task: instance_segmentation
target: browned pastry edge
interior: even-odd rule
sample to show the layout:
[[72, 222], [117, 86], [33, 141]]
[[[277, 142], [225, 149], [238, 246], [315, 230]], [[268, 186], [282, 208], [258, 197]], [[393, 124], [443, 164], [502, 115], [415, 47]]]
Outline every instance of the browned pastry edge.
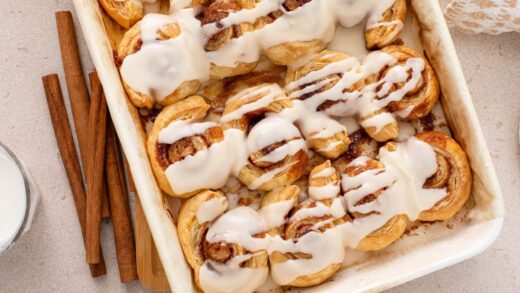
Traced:
[[416, 137], [432, 146], [437, 156], [438, 171], [424, 183], [424, 188], [446, 188], [448, 193], [446, 197], [436, 203], [434, 207], [426, 211], [421, 212], [418, 220], [425, 221], [432, 221], [445, 220], [454, 216], [464, 205], [470, 196], [472, 183], [472, 177], [470, 165], [466, 153], [455, 140], [442, 132], [431, 131], [418, 134]]
[[[400, 30], [401, 30], [406, 18], [407, 10], [407, 5], [406, 0], [396, 0], [393, 6], [389, 9], [383, 13], [383, 19], [379, 22], [387, 22], [400, 21], [401, 25], [397, 24], [383, 25], [373, 28], [366, 30], [365, 34], [366, 44], [367, 49], [371, 50], [376, 49], [380, 49], [385, 47], [393, 43], [398, 39]], [[395, 35], [390, 38], [393, 33]]]

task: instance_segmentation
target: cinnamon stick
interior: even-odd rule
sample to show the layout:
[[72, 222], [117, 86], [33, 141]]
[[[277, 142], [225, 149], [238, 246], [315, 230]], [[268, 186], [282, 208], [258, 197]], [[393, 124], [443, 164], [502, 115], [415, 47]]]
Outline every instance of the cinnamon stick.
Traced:
[[61, 53], [62, 60], [70, 102], [78, 139], [81, 156], [84, 165], [87, 161], [88, 157], [87, 155], [89, 147], [88, 134], [88, 118], [90, 105], [87, 87], [83, 74], [81, 62], [74, 27], [73, 17], [69, 11], [58, 11], [55, 15]]
[[88, 139], [92, 145], [89, 154], [89, 158], [86, 162], [87, 174], [90, 174], [90, 180], [87, 181], [87, 213], [86, 218], [87, 224], [86, 228], [87, 244], [87, 263], [98, 263], [100, 260], [100, 228], [101, 220], [102, 194], [104, 175], [104, 169], [106, 134], [107, 108], [106, 101], [103, 94], [100, 95], [93, 95], [89, 113], [88, 134]]
[[[60, 11], [55, 14], [60, 46], [62, 60], [71, 107], [78, 140], [81, 158], [85, 174], [85, 181], [89, 182], [90, 174], [87, 174], [87, 169], [85, 165], [89, 158], [88, 119], [90, 104], [86, 82], [83, 75], [82, 66], [77, 43], [72, 15], [69, 11]], [[108, 200], [105, 183], [103, 191], [104, 202], [102, 212], [104, 218], [110, 217], [109, 213]], [[102, 91], [95, 89], [91, 92], [96, 95]]]
[[[103, 89], [100, 80], [95, 72], [91, 72], [89, 75], [90, 86], [91, 92], [92, 100], [97, 100], [103, 98]], [[102, 218], [110, 218], [110, 209], [108, 197], [107, 186], [105, 178], [103, 179], [102, 202], [101, 212], [102, 214]], [[95, 179], [92, 178], [92, 174], [85, 173], [88, 182]], [[87, 171], [86, 167], [84, 171]], [[87, 160], [82, 160], [85, 162]], [[89, 107], [90, 109], [90, 104]]]
[[[108, 191], [106, 192], [102, 192], [102, 205], [101, 210], [102, 218], [104, 219], [108, 219], [111, 217], [111, 213], [108, 196]], [[106, 189], [106, 185], [105, 183], [103, 189]]]
[[[86, 245], [86, 197], [81, 174], [81, 169], [75, 147], [71, 128], [68, 120], [67, 113], [60, 86], [58, 77], [55, 73], [42, 77], [42, 79], [51, 118], [56, 139], [71, 189], [84, 242]], [[100, 250], [100, 260], [98, 264], [93, 264], [89, 265], [91, 275], [95, 278], [106, 274], [107, 273], [102, 253]]]
[[130, 212], [128, 204], [127, 193], [125, 185], [124, 173], [122, 159], [115, 131], [113, 126], [110, 121], [107, 130], [106, 167], [106, 171], [110, 204], [112, 215], [112, 221], [116, 251], [121, 283], [127, 283], [137, 279], [136, 259], [134, 238]]

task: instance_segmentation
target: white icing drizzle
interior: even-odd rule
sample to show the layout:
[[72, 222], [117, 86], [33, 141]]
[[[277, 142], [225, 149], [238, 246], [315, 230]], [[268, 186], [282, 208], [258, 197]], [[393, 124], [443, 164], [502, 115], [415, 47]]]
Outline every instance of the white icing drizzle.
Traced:
[[200, 206], [197, 211], [196, 216], [199, 224], [202, 224], [206, 222], [210, 222], [214, 220], [226, 211], [228, 207], [228, 200], [224, 197], [217, 197], [204, 202]]
[[206, 261], [199, 270], [201, 286], [204, 292], [225, 293], [247, 293], [252, 292], [266, 281], [268, 274], [268, 268], [246, 268], [240, 267], [240, 264], [252, 257], [252, 255], [241, 255], [233, 258], [225, 264], [221, 264], [213, 261]]
[[[253, 292], [266, 281], [268, 268], [248, 268], [239, 266], [259, 252], [304, 253], [310, 255], [310, 259], [294, 259], [271, 265], [273, 281], [281, 285], [289, 284], [298, 277], [318, 272], [332, 264], [341, 264], [345, 256], [345, 247], [356, 248], [362, 239], [397, 215], [405, 215], [414, 221], [420, 212], [430, 208], [447, 194], [445, 189], [422, 189], [423, 182], [437, 169], [434, 151], [429, 145], [412, 137], [399, 145], [395, 151], [380, 149], [380, 160], [384, 168], [368, 171], [351, 178], [344, 174], [341, 183], [345, 192], [342, 197], [336, 198], [340, 192], [339, 182], [321, 186], [311, 186], [308, 191], [314, 206], [298, 210], [289, 220], [287, 216], [296, 203], [288, 200], [272, 204], [257, 211], [249, 207], [238, 207], [223, 213], [228, 208], [225, 199], [213, 199], [202, 204], [197, 213], [199, 223], [212, 222], [205, 239], [211, 243], [223, 242], [239, 244], [251, 253], [234, 257], [224, 264], [206, 260], [199, 272], [202, 288], [205, 292]], [[394, 57], [382, 52], [370, 53], [362, 62], [353, 57], [332, 63], [287, 85], [293, 105], [279, 113], [270, 113], [247, 133], [237, 129], [229, 129], [224, 132], [224, 140], [168, 166], [166, 175], [175, 193], [184, 193], [206, 188], [217, 189], [225, 185], [231, 173], [236, 176], [247, 163], [249, 155], [277, 142], [287, 142], [261, 158], [261, 162], [274, 163], [307, 148], [302, 136], [307, 140], [327, 138], [341, 132], [353, 132], [360, 127], [351, 116], [355, 115], [364, 118], [385, 108], [389, 103], [400, 100], [419, 83], [425, 64], [421, 58], [412, 58], [397, 66]], [[159, 101], [171, 93], [183, 82], [189, 80], [207, 80], [211, 63], [223, 66], [233, 66], [238, 62], [257, 61], [263, 50], [287, 42], [319, 39], [327, 42], [331, 40], [337, 19], [345, 26], [352, 26], [360, 22], [368, 15], [367, 28], [373, 28], [383, 25], [400, 25], [396, 22], [381, 22], [384, 11], [393, 5], [396, 0], [314, 0], [291, 12], [285, 11], [280, 0], [264, 0], [251, 9], [231, 13], [217, 24], [208, 24], [201, 28], [192, 9], [185, 9], [192, 1], [173, 1], [172, 16], [146, 16], [141, 25], [143, 45], [140, 51], [125, 58], [121, 71], [124, 81], [137, 91], [152, 95]], [[213, 52], [203, 52], [202, 45], [212, 34], [232, 25], [254, 20], [276, 10], [282, 10], [283, 16], [262, 28], [233, 39], [225, 47]], [[251, 99], [258, 95], [263, 97], [253, 102], [247, 103], [222, 117], [221, 123], [230, 122], [281, 99], [287, 98], [278, 85], [270, 84], [247, 89], [230, 98], [228, 102]], [[285, 240], [278, 236], [265, 235], [262, 239], [253, 236], [290, 222], [310, 217], [320, 218], [328, 215], [332, 218], [315, 223], [310, 232], [295, 240]], [[161, 131], [159, 138], [160, 143], [173, 143], [183, 138], [202, 133], [217, 124], [208, 122], [196, 123], [176, 121]], [[171, 22], [178, 23], [182, 34], [171, 40], [155, 41], [156, 30]], [[378, 130], [395, 120], [393, 114], [384, 112], [361, 121], [362, 127], [374, 127]], [[393, 66], [381, 80], [352, 92], [343, 91], [358, 82], [388, 66]], [[291, 163], [263, 174], [248, 187], [254, 189], [290, 168]], [[347, 211], [367, 215], [322, 231], [318, 229], [345, 215]], [[326, 78], [336, 74], [341, 76], [334, 86], [324, 92], [316, 93], [302, 101], [296, 98], [323, 88], [330, 81]], [[356, 205], [364, 197], [388, 186], [373, 202]], [[326, 101], [340, 101], [323, 113], [318, 112], [317, 108]], [[314, 175], [314, 178], [327, 177], [335, 168], [328, 168]], [[405, 118], [414, 108], [408, 108], [395, 114]], [[327, 115], [351, 118], [339, 122]], [[359, 158], [351, 164], [364, 164], [368, 158]], [[333, 199], [330, 207], [319, 200]], [[398, 83], [402, 85], [397, 90], [392, 86]]]
[[[361, 64], [353, 57], [330, 64], [319, 70], [314, 71], [287, 85], [288, 91], [300, 89], [291, 93], [290, 98], [296, 98], [308, 89], [305, 85], [313, 86], [313, 82], [334, 74], [343, 73], [341, 79], [330, 89], [316, 94], [302, 101], [296, 99], [292, 100], [292, 107], [286, 108], [278, 113], [268, 113], [266, 118], [253, 127], [248, 135], [240, 130], [230, 129], [225, 132], [224, 142], [212, 144], [207, 150], [200, 151], [168, 167], [165, 173], [175, 193], [190, 192], [204, 188], [219, 188], [223, 186], [230, 174], [237, 175], [246, 164], [249, 155], [275, 143], [285, 142], [259, 160], [265, 163], [275, 163], [302, 150], [308, 151], [300, 133], [308, 140], [325, 139], [340, 133], [347, 133], [347, 128], [339, 122], [316, 110], [324, 101], [337, 99], [345, 102], [351, 113], [352, 109], [362, 117], [372, 114], [370, 118], [360, 121], [363, 127], [374, 127], [378, 132], [386, 125], [396, 120], [391, 113], [380, 111], [391, 102], [400, 100], [409, 91], [418, 85], [425, 62], [419, 58], [411, 58], [404, 64], [395, 64], [396, 60], [388, 54], [381, 52], [375, 52], [368, 55]], [[231, 97], [228, 103], [239, 101], [251, 101], [224, 115], [220, 121], [223, 123], [239, 119], [248, 113], [267, 107], [274, 102], [287, 98], [280, 87], [275, 84], [266, 84], [246, 89]], [[213, 126], [211, 122], [192, 124], [180, 121], [172, 123], [160, 133], [160, 142], [172, 143], [181, 138], [200, 133]], [[353, 93], [343, 93], [344, 89], [389, 65], [393, 65], [382, 79]], [[248, 185], [249, 189], [256, 189], [279, 174], [288, 170], [293, 165], [287, 164], [266, 172]], [[322, 188], [323, 196], [331, 195], [335, 189], [329, 187]], [[404, 83], [401, 87], [390, 93], [389, 89], [396, 83]], [[326, 149], [333, 150], [340, 142], [332, 142]]]
[[[401, 21], [383, 22], [382, 21], [384, 12], [391, 8], [395, 3], [395, 0], [376, 0], [377, 4], [372, 7], [372, 12], [370, 16], [367, 21], [367, 29], [369, 29], [377, 27], [386, 25], [390, 25], [389, 23], [393, 24], [402, 23]], [[366, 0], [363, 2], [370, 2], [370, 0]]]
[[346, 117], [339, 120], [340, 123], [345, 126], [349, 134], [351, 134], [357, 131], [361, 128], [359, 124], [354, 117]]
[[390, 31], [391, 33], [387, 35], [383, 41], [383, 43], [387, 43], [394, 39], [396, 36], [402, 29], [404, 25], [403, 21], [398, 20], [390, 21], [382, 21], [384, 12], [389, 9], [395, 4], [395, 0], [380, 0], [376, 6], [374, 6], [374, 9], [370, 17], [368, 18], [366, 28], [368, 30], [373, 29], [384, 26], [395, 26], [398, 28]]
[[[127, 85], [137, 92], [151, 96], [159, 102], [174, 92], [184, 81], [198, 80], [205, 81], [209, 79], [209, 64], [205, 61], [206, 57], [202, 45], [202, 39], [198, 37], [200, 29], [200, 23], [193, 15], [193, 10], [187, 9], [170, 16], [158, 14], [147, 14], [140, 22], [142, 46], [140, 50], [124, 59], [120, 70], [123, 79]], [[177, 24], [181, 32], [177, 37], [166, 40], [157, 40], [156, 34], [161, 27], [173, 23]]]
[[262, 217], [265, 221], [267, 229], [275, 228], [285, 224], [286, 220], [286, 215], [289, 213], [296, 203], [296, 200], [287, 200], [285, 201], [277, 202], [266, 206], [260, 209], [259, 212]]
[[315, 201], [315, 206], [313, 207], [305, 208], [298, 210], [295, 214], [290, 217], [289, 222], [299, 221], [305, 218], [315, 217], [317, 218], [322, 217], [325, 215], [330, 215], [336, 218], [342, 218], [345, 214], [345, 209], [343, 206], [343, 201], [339, 198], [333, 200], [332, 205], [328, 206], [320, 201]]
[[[249, 154], [259, 151], [272, 144], [283, 142], [284, 143], [259, 159], [260, 162], [269, 163], [276, 163], [302, 150], [307, 152], [307, 147], [298, 129], [290, 122], [275, 116], [271, 116], [264, 119], [254, 126], [247, 136], [242, 130], [231, 128], [224, 131], [224, 140], [213, 144], [209, 147], [172, 164], [166, 168], [165, 174], [174, 192], [178, 194], [193, 192], [202, 189], [217, 189], [223, 187], [231, 174], [237, 177], [241, 170], [248, 162]], [[183, 138], [203, 133], [207, 129], [219, 126], [212, 122], [191, 123], [184, 121], [173, 121], [159, 133], [159, 143], [171, 144]], [[296, 162], [292, 162], [266, 172], [251, 182], [248, 188], [256, 189], [280, 174], [290, 169]]]
[[[411, 221], [415, 221], [421, 211], [431, 208], [435, 203], [443, 198], [447, 193], [446, 189], [426, 189], [422, 187], [427, 178], [434, 174], [437, 168], [437, 163], [435, 153], [432, 147], [424, 142], [413, 137], [404, 143], [399, 143], [397, 149], [392, 152], [383, 147], [379, 152], [380, 161], [386, 166], [382, 169], [370, 170], [353, 177], [344, 175], [342, 179], [342, 187], [345, 192], [344, 197], [347, 208], [350, 212], [355, 212], [366, 214], [377, 212], [354, 220], [351, 225], [343, 225], [346, 246], [353, 248], [357, 247], [359, 241], [397, 215], [406, 215]], [[376, 200], [356, 206], [355, 204], [364, 197], [379, 190], [383, 190]], [[353, 165], [364, 165], [368, 157], [360, 157], [352, 162]]]
[[259, 177], [254, 180], [248, 187], [251, 189], [256, 189], [263, 185], [265, 183], [271, 180], [276, 176], [290, 169], [293, 165], [297, 163], [298, 162], [292, 162], [292, 163], [276, 168], [267, 172], [263, 174]]
[[227, 17], [220, 21], [207, 24], [203, 26], [203, 31], [205, 35], [210, 36], [214, 35], [222, 30], [238, 24], [245, 23], [254, 23], [260, 16], [264, 16], [279, 9], [279, 0], [263, 0], [255, 5], [254, 9], [245, 9], [240, 11], [234, 12], [230, 12]]
[[331, 176], [336, 173], [336, 172], [335, 168], [331, 167], [328, 167], [319, 172], [312, 175], [312, 178], [321, 178]]
[[[261, 214], [249, 207], [237, 207], [237, 208], [229, 211], [217, 219], [214, 223], [208, 230], [206, 236], [206, 240], [211, 243], [225, 242], [230, 243], [235, 243], [251, 251], [258, 251], [263, 249], [265, 240], [258, 238], [254, 238], [253, 235], [269, 230]], [[276, 222], [276, 220], [270, 220], [266, 222]]]
[[[256, 3], [253, 8], [230, 12], [224, 19], [203, 26], [195, 17], [198, 9], [190, 8], [192, 0], [172, 0], [170, 4], [170, 16], [147, 14], [141, 23], [143, 45], [139, 51], [125, 58], [121, 70], [122, 79], [135, 91], [152, 96], [159, 102], [172, 93], [185, 81], [195, 80], [208, 81], [210, 64], [234, 68], [240, 62], [246, 63], [257, 62], [265, 50], [284, 43], [318, 40], [328, 44], [333, 38], [337, 21], [348, 27], [358, 24], [368, 15], [367, 28], [388, 25], [397, 25], [401, 28], [402, 22], [381, 22], [384, 11], [392, 6], [396, 0], [313, 0], [292, 11], [287, 11], [283, 5], [286, 0], [264, 0]], [[253, 23], [258, 19], [278, 10], [283, 15], [260, 28], [245, 33], [239, 37], [231, 39], [226, 45], [216, 51], [204, 52], [204, 45], [212, 36], [222, 30], [241, 23]], [[175, 22], [181, 30], [180, 36], [167, 40], [156, 40], [156, 31], [163, 26]]]
[[[379, 156], [384, 168], [363, 172], [356, 176], [343, 175], [342, 184], [345, 194], [341, 197], [335, 198], [330, 206], [319, 201], [300, 209], [287, 219], [287, 215], [295, 203], [290, 201], [277, 202], [256, 211], [248, 207], [239, 207], [225, 213], [212, 224], [207, 233], [206, 240], [211, 243], [223, 242], [236, 244], [253, 253], [265, 252], [271, 254], [276, 251], [282, 253], [306, 253], [310, 258], [292, 259], [281, 263], [271, 264], [271, 276], [278, 285], [287, 285], [299, 277], [318, 272], [332, 264], [341, 264], [345, 256], [345, 247], [355, 248], [362, 239], [379, 228], [396, 215], [406, 215], [412, 221], [416, 219], [421, 211], [431, 208], [435, 203], [446, 195], [446, 189], [426, 189], [422, 187], [426, 179], [435, 173], [437, 166], [435, 153], [432, 146], [413, 137], [403, 143], [399, 143], [393, 152], [382, 147]], [[316, 222], [312, 230], [296, 240], [292, 239], [285, 240], [278, 236], [266, 235], [262, 238], [253, 236], [282, 225], [285, 221], [292, 222], [311, 217], [320, 218], [327, 215], [332, 217]], [[203, 285], [218, 291], [219, 284], [226, 284], [223, 288], [241, 288], [243, 280], [221, 273], [221, 279], [215, 280], [204, 277], [205, 281], [214, 283]], [[250, 268], [240, 268], [235, 264], [243, 262], [248, 256], [238, 256], [225, 264], [216, 264], [218, 273], [231, 271], [238, 275], [248, 275]], [[340, 223], [323, 231], [318, 230], [344, 216], [347, 210], [366, 215], [355, 219], [351, 222]], [[355, 205], [360, 199], [382, 189], [376, 200], [359, 205]], [[363, 166], [370, 159], [362, 156], [350, 164]], [[328, 168], [315, 174], [316, 178], [329, 176], [332, 171]], [[205, 268], [213, 262], [207, 260], [200, 272], [204, 274], [210, 274]], [[261, 285], [256, 283], [257, 287], [248, 287], [249, 292], [253, 291]]]
[[221, 119], [222, 124], [223, 123], [238, 119], [244, 115], [258, 109], [266, 107], [272, 103], [287, 98], [284, 93], [282, 89], [276, 84], [267, 84], [245, 89], [229, 99], [227, 103], [237, 100], [247, 100], [261, 95], [262, 98], [252, 102], [244, 104], [243, 106], [230, 113], [225, 114]]
[[[311, 198], [315, 200], [321, 200], [335, 197], [339, 195], [340, 191], [340, 184], [339, 180], [334, 182], [330, 182], [325, 185], [321, 186], [315, 186], [309, 183], [308, 192]], [[319, 172], [315, 174], [311, 174], [309, 180], [327, 177], [331, 176], [336, 173], [336, 169], [333, 167], [328, 167]]]
[[194, 135], [203, 134], [207, 130], [214, 127], [219, 127], [217, 123], [210, 122], [192, 123], [182, 120], [174, 121], [161, 131], [159, 135], [159, 143], [171, 144], [184, 138], [189, 137]]
[[[361, 119], [360, 125], [365, 128], [374, 127], [378, 133], [383, 127], [396, 121], [392, 113], [387, 112], [383, 109], [392, 102], [400, 101], [413, 89], [417, 87], [422, 77], [422, 73], [426, 67], [423, 58], [410, 58], [403, 64], [396, 64], [397, 60], [389, 54], [377, 50], [367, 55], [361, 64], [355, 56], [331, 63], [320, 69], [309, 73], [297, 80], [286, 85], [286, 90], [292, 93], [288, 97], [295, 99], [309, 93], [314, 93], [312, 96], [306, 98], [303, 102], [310, 112], [316, 111], [318, 107], [327, 101], [334, 101], [339, 102], [331, 108], [333, 113], [325, 112], [337, 116], [351, 116], [357, 114]], [[380, 80], [352, 92], [344, 91], [353, 85], [382, 70], [387, 66], [391, 67]], [[341, 78], [330, 88], [321, 92], [314, 92], [327, 84], [327, 77], [341, 74]], [[414, 107], [409, 107], [403, 111], [397, 112], [397, 116], [406, 117], [411, 113]], [[395, 90], [395, 84], [403, 84]], [[331, 56], [323, 56], [327, 58]], [[353, 124], [347, 121], [351, 125]]]
[[295, 155], [298, 151], [302, 150], [306, 150], [306, 146], [305, 142], [301, 139], [297, 139], [288, 142], [280, 147], [276, 148], [275, 150], [271, 152], [267, 155], [263, 156], [260, 161], [273, 163], [278, 162], [282, 160], [289, 155]]
[[[266, 223], [274, 221], [263, 217], [271, 216], [278, 220], [280, 216], [272, 213], [260, 213], [248, 207], [239, 207], [228, 212], [218, 219], [208, 230], [206, 240], [211, 243], [225, 242], [238, 244], [248, 250], [256, 252], [264, 251], [270, 254], [276, 251], [284, 253], [289, 252], [298, 252], [312, 255], [311, 259], [290, 260], [283, 263], [271, 264], [271, 275], [276, 283], [283, 285], [288, 284], [299, 276], [317, 272], [325, 268], [332, 263], [342, 264], [344, 256], [344, 250], [342, 242], [342, 236], [331, 229], [323, 233], [312, 231], [301, 237], [296, 241], [290, 240], [284, 240], [279, 236], [273, 236], [267, 235], [263, 238], [257, 238], [252, 236], [270, 228]], [[229, 264], [222, 265], [225, 270], [234, 270], [237, 274], [241, 273], [237, 270], [250, 270], [246, 268], [237, 268], [234, 261]], [[239, 289], [240, 281], [232, 278], [227, 278], [227, 286]], [[331, 209], [325, 208], [313, 213], [318, 216], [324, 216], [329, 210], [334, 212], [338, 208]], [[204, 266], [212, 261], [206, 259]], [[237, 256], [239, 262], [244, 256]], [[201, 268], [200, 273], [207, 273]], [[280, 205], [274, 208], [279, 209]]]
[[[263, 160], [268, 161], [275, 162], [279, 161], [289, 154], [293, 154], [302, 149], [306, 150], [306, 147], [302, 139], [299, 130], [291, 123], [277, 117], [269, 117], [262, 120], [252, 128], [247, 137], [247, 144], [249, 152], [257, 152], [272, 144], [285, 141], [294, 142], [293, 146], [288, 146], [290, 143], [278, 148], [273, 152], [268, 155], [272, 158], [279, 157], [279, 160], [270, 160], [263, 158]], [[281, 148], [286, 152], [275, 152]]]
[[[258, 61], [263, 51], [277, 45], [289, 42], [319, 40], [327, 43], [331, 41], [333, 37], [335, 29], [335, 18], [332, 16], [331, 9], [334, 3], [328, 0], [315, 0], [304, 5], [293, 11], [286, 11], [282, 4], [284, 0], [265, 0], [255, 6], [255, 8], [248, 10], [245, 9], [238, 12], [232, 13], [218, 23], [223, 22], [228, 25], [242, 19], [256, 19], [266, 15], [266, 11], [273, 11], [280, 10], [285, 14], [273, 22], [253, 31], [246, 33], [240, 37], [232, 39], [222, 48], [207, 54], [210, 62], [220, 66], [234, 67], [237, 62], [241, 62], [248, 63]], [[209, 29], [209, 31], [214, 31], [214, 29]]]
[[345, 250], [342, 243], [342, 235], [333, 229], [329, 229], [322, 233], [312, 231], [299, 238], [297, 242], [293, 244], [290, 250], [308, 254], [312, 256], [310, 259], [291, 259], [281, 263], [271, 264], [271, 274], [275, 282], [281, 285], [285, 285], [289, 284], [297, 278], [303, 276], [319, 272], [326, 268], [332, 264], [341, 264], [345, 256]]
[[204, 189], [217, 189], [225, 185], [233, 166], [233, 160], [229, 156], [229, 147], [226, 141], [212, 144], [208, 149], [199, 151], [193, 155], [186, 157], [182, 160], [169, 165], [165, 171], [165, 174], [168, 179], [173, 191], [178, 194], [182, 194]]
[[[180, 194], [192, 192], [203, 189], [217, 189], [224, 186], [232, 173], [236, 175], [239, 170], [247, 161], [247, 153], [243, 150], [244, 140], [244, 133], [234, 129], [229, 129], [224, 132], [224, 140], [220, 142], [214, 143], [208, 148], [197, 152], [193, 155], [188, 156], [181, 160], [173, 163], [166, 168], [165, 174], [174, 192]], [[183, 121], [173, 121], [159, 133], [159, 143], [171, 144], [182, 138], [191, 136], [202, 133], [206, 130], [217, 125], [211, 122], [191, 123]]]
[[309, 194], [312, 199], [319, 200], [327, 199], [328, 198], [332, 198], [336, 196], [340, 193], [340, 189], [339, 182], [335, 183], [330, 183], [326, 185], [322, 186], [309, 186], [308, 191]]

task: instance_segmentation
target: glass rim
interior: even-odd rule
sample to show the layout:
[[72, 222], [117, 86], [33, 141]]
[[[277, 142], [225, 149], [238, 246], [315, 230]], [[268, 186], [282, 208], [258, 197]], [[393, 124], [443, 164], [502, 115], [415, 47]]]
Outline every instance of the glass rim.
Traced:
[[13, 239], [9, 244], [4, 251], [0, 251], [0, 256], [4, 252], [8, 250], [10, 246], [16, 242], [21, 236], [27, 225], [31, 207], [31, 191], [29, 179], [26, 171], [22, 163], [10, 149], [4, 144], [0, 141], [0, 149], [4, 151], [7, 155], [16, 165], [20, 171], [22, 175], [24, 182], [26, 198], [26, 208], [24, 218], [17, 233]]

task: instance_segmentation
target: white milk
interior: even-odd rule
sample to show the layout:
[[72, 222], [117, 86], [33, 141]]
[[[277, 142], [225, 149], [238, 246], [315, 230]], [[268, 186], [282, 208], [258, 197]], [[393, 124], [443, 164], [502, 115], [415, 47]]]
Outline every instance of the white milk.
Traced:
[[27, 207], [27, 192], [24, 177], [19, 167], [7, 152], [0, 146], [0, 253], [6, 250], [12, 243], [22, 227], [25, 218]]

